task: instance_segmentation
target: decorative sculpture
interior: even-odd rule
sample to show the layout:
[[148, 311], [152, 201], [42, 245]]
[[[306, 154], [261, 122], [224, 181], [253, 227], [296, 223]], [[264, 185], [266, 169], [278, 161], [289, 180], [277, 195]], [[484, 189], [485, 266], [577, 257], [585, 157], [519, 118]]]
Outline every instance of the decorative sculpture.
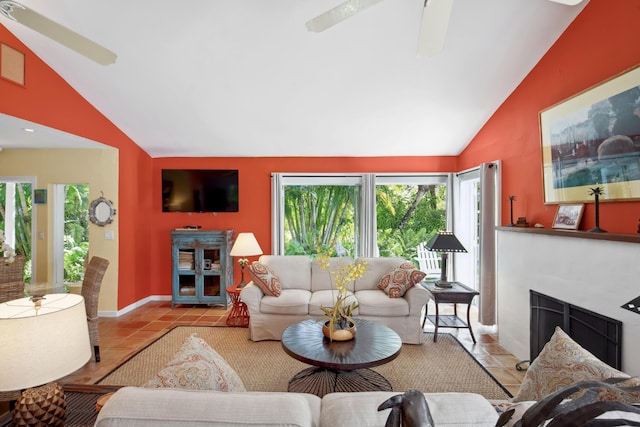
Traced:
[[403, 394], [396, 395], [388, 399], [378, 407], [378, 411], [392, 408], [384, 427], [434, 427], [435, 425], [423, 393], [417, 390], [412, 389], [407, 391]]
[[590, 232], [606, 232], [606, 230], [599, 228], [599, 196], [604, 194], [604, 189], [600, 187], [590, 188], [591, 192], [589, 194], [595, 196], [595, 227], [587, 231]]
[[517, 200], [515, 195], [511, 195], [509, 196], [508, 196], [510, 203], [510, 222], [509, 226], [513, 226], [515, 225], [513, 219], [513, 201]]
[[[617, 400], [598, 400], [600, 392], [604, 390], [614, 390], [623, 394], [640, 391], [640, 386], [623, 387], [615, 385], [630, 378], [609, 378], [601, 381], [583, 381], [572, 384], [549, 395], [539, 400], [524, 412], [521, 419], [511, 423], [515, 427], [537, 427], [541, 425], [547, 425], [547, 420], [551, 420], [548, 425], [574, 426], [591, 425], [595, 426], [640, 425], [632, 417], [628, 419], [623, 417], [633, 414], [640, 414], [640, 408]], [[500, 415], [495, 427], [501, 427], [507, 425], [514, 413], [514, 409], [510, 409]], [[602, 419], [596, 420], [594, 418], [611, 411], [616, 411], [613, 419], [606, 420]], [[587, 391], [577, 397], [569, 398], [576, 392]]]

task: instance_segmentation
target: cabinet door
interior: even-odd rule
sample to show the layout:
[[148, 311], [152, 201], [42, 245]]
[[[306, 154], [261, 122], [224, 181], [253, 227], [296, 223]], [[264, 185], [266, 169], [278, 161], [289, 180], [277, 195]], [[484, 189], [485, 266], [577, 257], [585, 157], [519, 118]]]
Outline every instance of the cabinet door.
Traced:
[[172, 294], [174, 303], [192, 303], [197, 302], [197, 288], [198, 278], [196, 273], [197, 259], [197, 254], [196, 249], [184, 245], [174, 244], [173, 269], [174, 273]]
[[198, 255], [202, 256], [202, 260], [197, 264], [202, 267], [199, 270], [202, 286], [198, 289], [202, 292], [198, 296], [202, 302], [219, 302], [224, 295], [221, 283], [221, 247], [205, 245], [198, 250]]

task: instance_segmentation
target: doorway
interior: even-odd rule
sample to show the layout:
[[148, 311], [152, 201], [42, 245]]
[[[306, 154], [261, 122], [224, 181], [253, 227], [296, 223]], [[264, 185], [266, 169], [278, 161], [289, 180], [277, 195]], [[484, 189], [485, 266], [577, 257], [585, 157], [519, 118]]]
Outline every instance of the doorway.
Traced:
[[53, 278], [55, 283], [62, 283], [68, 285], [81, 283], [83, 279], [85, 263], [89, 250], [89, 220], [88, 216], [89, 204], [89, 184], [54, 184], [53, 189], [53, 231], [52, 235], [53, 249]]
[[25, 281], [30, 281], [32, 278], [32, 262], [34, 242], [32, 236], [34, 236], [34, 222], [32, 204], [33, 200], [32, 196], [35, 183], [35, 177], [0, 177], [0, 229], [4, 230], [6, 242], [12, 247], [17, 254], [24, 255], [26, 259], [25, 266]]

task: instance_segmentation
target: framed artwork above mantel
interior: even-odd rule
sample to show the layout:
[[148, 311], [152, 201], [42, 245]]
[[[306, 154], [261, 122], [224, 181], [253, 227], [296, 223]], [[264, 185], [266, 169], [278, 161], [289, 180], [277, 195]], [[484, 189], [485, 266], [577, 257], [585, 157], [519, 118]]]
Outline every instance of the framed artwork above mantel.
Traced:
[[600, 201], [631, 200], [640, 200], [640, 65], [540, 112], [540, 122], [544, 199], [545, 204], [591, 202], [590, 189], [597, 186], [605, 190]]

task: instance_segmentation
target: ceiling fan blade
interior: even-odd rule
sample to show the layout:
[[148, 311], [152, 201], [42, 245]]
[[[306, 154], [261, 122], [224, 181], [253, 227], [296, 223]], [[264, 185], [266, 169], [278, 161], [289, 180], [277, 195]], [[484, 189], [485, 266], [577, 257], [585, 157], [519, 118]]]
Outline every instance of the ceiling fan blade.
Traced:
[[417, 55], [421, 56], [434, 56], [443, 49], [447, 32], [453, 0], [425, 0], [425, 5], [423, 9], [423, 14], [418, 43]]
[[104, 47], [73, 31], [57, 23], [27, 7], [15, 1], [4, 0], [0, 0], [0, 14], [1, 14], [34, 30], [96, 62], [102, 65], [107, 65], [115, 63], [117, 55]]
[[582, 2], [584, 0], [550, 0], [550, 1], [566, 5], [570, 5], [571, 6], [576, 5]]
[[383, 0], [347, 0], [347, 1], [320, 15], [306, 23], [306, 26], [309, 31], [317, 32], [321, 32], [366, 8]]

